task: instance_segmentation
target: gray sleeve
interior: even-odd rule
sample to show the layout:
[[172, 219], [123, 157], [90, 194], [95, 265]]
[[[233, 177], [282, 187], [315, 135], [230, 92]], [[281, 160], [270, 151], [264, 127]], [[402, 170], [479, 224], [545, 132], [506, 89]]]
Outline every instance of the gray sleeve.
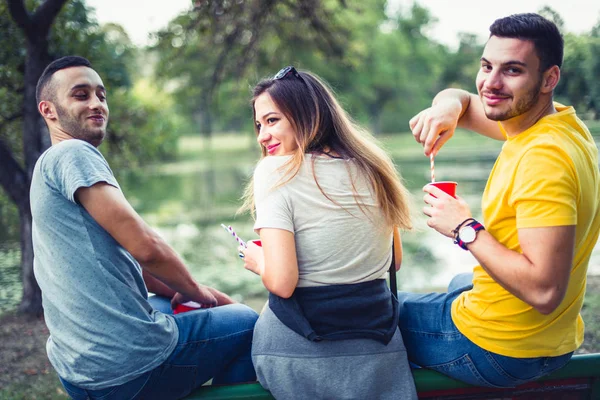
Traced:
[[281, 183], [282, 175], [280, 169], [282, 160], [275, 157], [267, 157], [260, 162], [257, 167], [254, 174], [254, 193], [256, 209], [256, 220], [253, 229], [258, 230], [262, 228], [273, 228], [286, 230], [293, 233], [294, 231], [292, 206], [285, 185], [277, 186]]
[[42, 161], [41, 170], [46, 182], [50, 185], [51, 188], [59, 192], [70, 201], [76, 202], [74, 196], [76, 191], [82, 187], [90, 187], [99, 182], [105, 182], [115, 187], [120, 189], [118, 184], [108, 164], [100, 152], [94, 147], [88, 143], [80, 140], [68, 140], [57, 145], [48, 152]]

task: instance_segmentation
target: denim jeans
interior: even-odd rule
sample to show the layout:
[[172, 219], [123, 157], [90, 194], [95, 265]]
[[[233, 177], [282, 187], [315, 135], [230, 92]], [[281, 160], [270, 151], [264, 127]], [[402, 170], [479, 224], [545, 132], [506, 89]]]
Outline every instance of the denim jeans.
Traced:
[[[156, 399], [165, 400], [182, 398], [212, 378], [214, 384], [228, 384], [255, 381], [256, 377], [251, 358], [251, 347], [254, 324], [259, 316], [251, 309], [243, 305], [237, 304], [197, 310], [174, 315], [179, 332], [178, 344], [165, 362], [158, 367], [125, 384], [98, 390], [85, 390], [61, 379], [63, 385], [70, 396], [76, 400], [92, 399], [99, 400]], [[150, 301], [153, 306], [162, 304], [167, 312], [168, 300], [157, 298]]]
[[484, 350], [465, 337], [457, 328], [451, 319], [451, 304], [463, 291], [472, 289], [472, 273], [459, 274], [450, 282], [447, 293], [437, 293], [421, 294], [398, 292], [400, 321], [399, 326], [406, 346], [409, 361], [418, 366], [434, 370], [463, 382], [478, 386], [495, 387], [513, 387], [536, 379], [564, 366], [574, 353], [554, 357], [522, 358], [507, 357]]

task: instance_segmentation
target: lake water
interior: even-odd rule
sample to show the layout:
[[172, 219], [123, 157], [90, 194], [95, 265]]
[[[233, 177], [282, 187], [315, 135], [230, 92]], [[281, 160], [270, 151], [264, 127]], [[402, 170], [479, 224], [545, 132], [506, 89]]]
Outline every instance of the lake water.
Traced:
[[[237, 255], [237, 243], [220, 225], [231, 225], [243, 239], [248, 240], [256, 237], [252, 229], [252, 220], [248, 215], [235, 216], [245, 181], [252, 171], [255, 160], [248, 156], [248, 148], [244, 147], [235, 151], [221, 152], [218, 148], [201, 154], [185, 153], [180, 161], [129, 173], [119, 174], [119, 180], [126, 197], [147, 222], [156, 229], [184, 258], [193, 275], [199, 282], [213, 286], [234, 296], [237, 300], [251, 303], [266, 300], [266, 292], [259, 277], [245, 270]], [[415, 231], [402, 234], [404, 250], [404, 261], [398, 276], [398, 287], [405, 290], [442, 290], [456, 273], [471, 271], [476, 262], [470, 254], [452, 243], [451, 239], [444, 237], [426, 226], [425, 217], [421, 212], [423, 193], [420, 188], [429, 181], [429, 160], [416, 147], [409, 152], [392, 148], [394, 159], [415, 199]], [[453, 180], [458, 182], [458, 194], [470, 204], [475, 219], [481, 217], [480, 199], [488, 176], [501, 144], [479, 151], [475, 146], [468, 151], [442, 152], [436, 160], [436, 179], [441, 180]], [[20, 295], [17, 243], [1, 243], [0, 248], [0, 312], [18, 303]], [[600, 275], [600, 246], [596, 245], [589, 274]]]

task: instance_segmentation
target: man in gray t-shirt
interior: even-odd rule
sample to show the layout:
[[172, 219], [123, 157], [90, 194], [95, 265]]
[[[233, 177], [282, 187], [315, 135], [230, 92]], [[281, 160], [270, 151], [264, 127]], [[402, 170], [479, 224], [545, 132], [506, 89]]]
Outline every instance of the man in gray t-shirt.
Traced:
[[[51, 63], [42, 74], [37, 87], [38, 107], [48, 126], [53, 146], [42, 155], [35, 166], [31, 189], [31, 205], [33, 217], [34, 272], [41, 289], [46, 322], [50, 332], [47, 347], [48, 356], [69, 395], [74, 398], [126, 399], [131, 398], [181, 398], [211, 378], [214, 383], [231, 383], [255, 380], [250, 357], [252, 332], [257, 316], [250, 308], [234, 303], [226, 294], [197, 283], [191, 276], [180, 258], [170, 246], [139, 217], [126, 200], [108, 164], [97, 148], [104, 138], [109, 112], [102, 80], [87, 61], [80, 57], [65, 57]], [[153, 309], [148, 300], [148, 291], [169, 298], [173, 307], [190, 300], [212, 307], [182, 314], [168, 315]]]

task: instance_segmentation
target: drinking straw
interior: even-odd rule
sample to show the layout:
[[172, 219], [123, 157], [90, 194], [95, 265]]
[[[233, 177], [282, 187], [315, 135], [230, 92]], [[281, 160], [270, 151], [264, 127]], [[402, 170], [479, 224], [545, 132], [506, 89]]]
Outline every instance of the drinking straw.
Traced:
[[431, 182], [434, 183], [435, 181], [434, 164], [434, 154], [435, 153], [431, 152], [430, 157], [430, 162], [431, 178]]
[[222, 227], [229, 232], [242, 247], [246, 248], [247, 246], [245, 242], [238, 236], [232, 228], [231, 226], [226, 226], [223, 224], [221, 224]]

